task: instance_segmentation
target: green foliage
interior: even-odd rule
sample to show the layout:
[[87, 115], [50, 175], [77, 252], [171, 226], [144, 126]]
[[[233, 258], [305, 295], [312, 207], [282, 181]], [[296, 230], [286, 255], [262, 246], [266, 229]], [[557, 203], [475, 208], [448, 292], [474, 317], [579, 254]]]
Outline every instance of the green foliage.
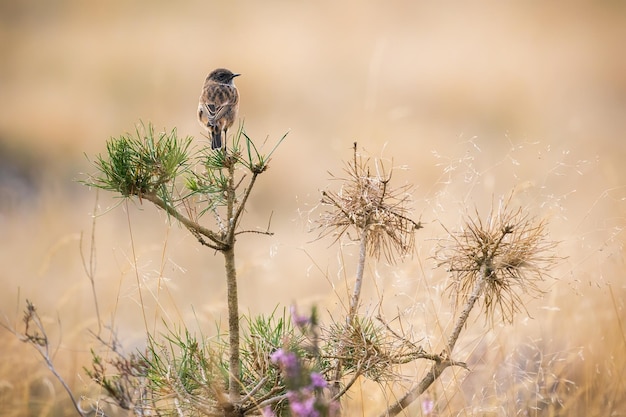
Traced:
[[282, 316], [277, 317], [275, 311], [269, 316], [242, 317], [246, 325], [242, 333], [242, 380], [244, 385], [253, 388], [260, 380], [267, 379], [267, 383], [260, 387], [262, 392], [267, 393], [271, 392], [275, 393], [282, 390], [278, 369], [270, 363], [270, 354], [280, 348], [287, 348], [291, 350], [302, 350], [301, 342], [303, 338], [295, 332], [291, 321], [286, 318], [284, 310]]
[[[219, 413], [221, 399], [224, 399], [229, 376], [228, 345], [225, 335], [220, 334], [210, 339], [196, 337], [185, 328], [169, 328], [159, 341], [153, 335], [149, 337], [147, 353], [143, 355], [131, 354], [128, 359], [118, 358], [107, 363], [115, 369], [114, 375], [107, 375], [105, 362], [97, 354], [93, 354], [93, 370], [87, 370], [88, 375], [105, 389], [108, 396], [124, 409], [156, 410], [166, 415], [181, 410], [189, 415]], [[262, 402], [283, 397], [287, 391], [285, 382], [279, 368], [270, 361], [270, 354], [281, 348], [297, 351], [303, 356], [302, 337], [297, 335], [291, 322], [284, 313], [280, 316], [275, 312], [268, 316], [241, 317], [245, 324], [242, 334], [241, 374], [239, 378], [242, 392], [247, 394], [241, 403], [241, 409], [253, 410]], [[132, 396], [140, 385], [144, 393], [142, 399]]]
[[246, 164], [249, 170], [256, 173], [260, 173], [267, 169], [267, 165], [273, 153], [285, 139], [288, 133], [285, 133], [277, 142], [267, 155], [261, 154], [252, 140], [243, 130], [243, 124], [240, 128], [240, 136], [243, 135], [246, 141], [247, 160], [241, 162]]
[[146, 388], [157, 400], [159, 411], [173, 410], [179, 407], [192, 409], [203, 408], [213, 408], [219, 406], [214, 398], [219, 398], [218, 393], [223, 391], [228, 379], [228, 368], [223, 360], [224, 350], [220, 344], [210, 344], [203, 339], [199, 339], [186, 329], [170, 329], [168, 334], [164, 335], [164, 341], [160, 342], [153, 336], [149, 337], [148, 352], [144, 360], [149, 364], [146, 374], [147, 383]]
[[236, 199], [244, 202], [252, 187], [240, 187], [241, 183], [232, 179], [236, 168], [242, 169], [244, 173], [251, 173], [253, 178], [249, 184], [253, 185], [257, 175], [266, 171], [272, 154], [287, 136], [287, 133], [280, 138], [268, 154], [262, 154], [252, 140], [245, 132], [243, 123], [242, 123], [233, 138], [231, 146], [221, 149], [204, 151], [196, 161], [201, 170], [195, 171], [189, 170], [184, 186], [191, 192], [187, 197], [194, 195], [198, 204], [205, 204], [199, 211], [200, 216], [221, 206], [227, 206], [229, 197], [229, 190], [236, 193]]
[[126, 134], [117, 138], [113, 138], [107, 142], [107, 157], [99, 155], [95, 162], [100, 175], [87, 182], [88, 185], [119, 193], [124, 197], [136, 196], [141, 197], [150, 194], [156, 194], [166, 201], [171, 197], [171, 188], [176, 177], [188, 169], [189, 157], [189, 149], [192, 139], [190, 136], [183, 139], [178, 138], [176, 129], [166, 132], [155, 133], [153, 124], [142, 125], [132, 134]]
[[[253, 378], [243, 375], [242, 366], [248, 366], [247, 371], [255, 364], [249, 361], [243, 364], [241, 359], [237, 283], [234, 252], [237, 234], [248, 233], [271, 235], [269, 231], [241, 231], [239, 226], [248, 199], [259, 175], [267, 170], [271, 154], [285, 137], [284, 135], [268, 155], [263, 155], [244, 132], [242, 124], [229, 145], [222, 149], [212, 150], [205, 148], [194, 154], [189, 153], [191, 138], [179, 139], [174, 130], [156, 135], [152, 126], [137, 130], [135, 136], [124, 135], [107, 143], [108, 157], [98, 156], [95, 165], [99, 173], [86, 184], [117, 193], [126, 198], [133, 196], [149, 201], [182, 224], [203, 245], [222, 253], [226, 273], [228, 312], [228, 337], [206, 346], [186, 331], [169, 332], [165, 343], [159, 343], [149, 334], [149, 351], [145, 358], [149, 364], [146, 390], [154, 395], [149, 397], [160, 403], [157, 397], [166, 399], [164, 407], [171, 406], [169, 399], [173, 399], [177, 409], [196, 410], [233, 415], [246, 404], [252, 408], [257, 406], [253, 399], [255, 393], [274, 392], [282, 385], [275, 380], [263, 377], [260, 384]], [[250, 323], [256, 337], [272, 336], [271, 341], [261, 343], [262, 354], [267, 356], [283, 336], [283, 324], [256, 321]], [[212, 229], [199, 222], [200, 217], [208, 211], [213, 215], [216, 228]], [[110, 379], [93, 378], [106, 389]], [[267, 380], [272, 384], [267, 390], [261, 388]], [[264, 370], [271, 375], [271, 369], [265, 366]], [[254, 381], [254, 386], [247, 386], [248, 381]], [[186, 187], [176, 187], [181, 182]], [[141, 408], [151, 407], [142, 403]], [[269, 329], [279, 331], [272, 334]]]

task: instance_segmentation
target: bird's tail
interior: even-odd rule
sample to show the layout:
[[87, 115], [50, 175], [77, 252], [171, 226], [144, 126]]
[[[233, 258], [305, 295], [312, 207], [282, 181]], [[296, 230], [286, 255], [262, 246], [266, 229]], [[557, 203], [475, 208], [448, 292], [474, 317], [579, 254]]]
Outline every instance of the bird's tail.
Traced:
[[222, 147], [222, 134], [221, 130], [217, 127], [213, 129], [212, 134], [212, 139], [211, 146], [212, 150], [219, 149], [223, 148]]

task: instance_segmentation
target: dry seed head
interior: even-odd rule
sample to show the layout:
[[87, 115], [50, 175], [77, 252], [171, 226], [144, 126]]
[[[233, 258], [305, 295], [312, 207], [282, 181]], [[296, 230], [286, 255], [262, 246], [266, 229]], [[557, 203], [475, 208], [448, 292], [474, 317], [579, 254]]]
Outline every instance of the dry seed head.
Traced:
[[321, 203], [329, 207], [319, 218], [318, 225], [322, 230], [320, 236], [333, 235], [337, 241], [351, 228], [355, 229], [360, 237], [362, 233], [367, 233], [367, 244], [369, 255], [379, 259], [382, 252], [388, 261], [394, 261], [394, 252], [401, 256], [412, 252], [415, 244], [414, 232], [422, 227], [420, 223], [408, 218], [411, 186], [407, 185], [396, 188], [391, 187], [390, 183], [392, 171], [387, 176], [384, 166], [378, 160], [374, 164], [377, 173], [370, 174], [370, 159], [363, 159], [357, 152], [355, 142], [353, 162], [346, 164], [345, 172], [348, 177], [339, 179], [344, 183], [338, 192], [323, 191]]
[[495, 311], [500, 311], [503, 321], [511, 322], [515, 313], [526, 309], [520, 297], [523, 292], [535, 298], [543, 293], [537, 284], [545, 278], [558, 259], [552, 253], [556, 243], [548, 239], [545, 222], [530, 218], [522, 209], [512, 210], [504, 203], [496, 212], [492, 211], [485, 222], [476, 214], [475, 218], [467, 218], [460, 231], [453, 233], [448, 232], [448, 239], [440, 241], [436, 254], [439, 266], [444, 265], [451, 274], [451, 279], [448, 289], [456, 299], [457, 306], [465, 305], [474, 289], [482, 279], [485, 285], [482, 298], [482, 309], [486, 317], [493, 320]]
[[[337, 342], [325, 346], [323, 355], [330, 359], [340, 358], [347, 374], [361, 374], [374, 381], [381, 383], [400, 379], [399, 366], [427, 356], [422, 347], [411, 342], [403, 336], [391, 331], [385, 322], [375, 323], [371, 318], [363, 317], [358, 317], [349, 324], [342, 321], [333, 322], [328, 329], [323, 329], [325, 340], [332, 340]], [[336, 351], [337, 346], [341, 346], [341, 352]]]

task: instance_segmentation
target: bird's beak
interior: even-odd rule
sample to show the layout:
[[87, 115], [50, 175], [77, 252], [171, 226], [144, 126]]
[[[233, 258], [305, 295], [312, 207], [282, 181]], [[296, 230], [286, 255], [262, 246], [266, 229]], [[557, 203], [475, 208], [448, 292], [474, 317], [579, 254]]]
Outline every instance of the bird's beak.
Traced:
[[238, 74], [233, 74], [233, 78], [236, 77], [240, 76], [242, 74], [236, 73]]

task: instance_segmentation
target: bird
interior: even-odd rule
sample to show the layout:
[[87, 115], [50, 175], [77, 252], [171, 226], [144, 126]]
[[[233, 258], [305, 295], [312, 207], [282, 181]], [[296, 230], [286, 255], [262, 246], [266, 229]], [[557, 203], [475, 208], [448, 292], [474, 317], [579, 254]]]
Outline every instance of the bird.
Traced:
[[206, 128], [211, 137], [211, 149], [221, 149], [224, 145], [222, 138], [222, 132], [225, 138], [228, 130], [232, 125], [238, 113], [239, 101], [239, 94], [237, 88], [234, 83], [234, 78], [241, 75], [224, 68], [219, 68], [214, 70], [206, 77], [199, 100], [198, 111], [198, 119], [201, 125]]

